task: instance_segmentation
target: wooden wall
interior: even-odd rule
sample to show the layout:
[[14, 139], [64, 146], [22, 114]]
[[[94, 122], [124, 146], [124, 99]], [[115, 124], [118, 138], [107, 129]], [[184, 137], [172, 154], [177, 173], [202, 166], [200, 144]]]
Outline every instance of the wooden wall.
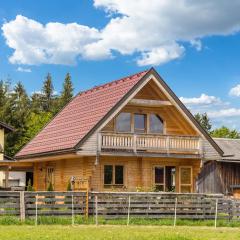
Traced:
[[199, 176], [197, 183], [198, 187], [198, 192], [203, 193], [222, 193], [224, 194], [229, 193], [232, 191], [230, 187], [230, 185], [240, 185], [240, 165], [239, 163], [235, 163], [221, 162], [211, 161], [204, 165]]
[[[145, 191], [150, 191], [153, 186], [153, 166], [157, 165], [166, 166], [176, 166], [176, 191], [179, 191], [179, 186], [178, 181], [179, 177], [178, 172], [180, 166], [192, 166], [193, 172], [193, 181], [194, 183], [200, 169], [200, 160], [196, 159], [171, 159], [149, 158], [125, 157], [113, 157], [101, 156], [98, 166], [94, 165], [95, 161], [95, 157], [80, 157], [77, 159], [62, 160], [49, 162], [43, 162], [35, 163], [34, 172], [34, 179], [35, 189], [39, 191], [45, 190], [47, 189], [46, 182], [46, 168], [50, 166], [54, 167], [54, 190], [59, 191], [66, 191], [69, 179], [73, 176], [81, 178], [90, 178], [91, 189], [95, 191], [108, 191], [114, 189], [104, 189], [103, 180], [103, 173], [104, 165], [109, 164], [113, 164], [124, 165], [124, 177], [125, 175], [124, 183], [127, 191], [137, 191], [137, 188], [141, 188]], [[195, 189], [195, 183], [193, 185], [193, 192]]]

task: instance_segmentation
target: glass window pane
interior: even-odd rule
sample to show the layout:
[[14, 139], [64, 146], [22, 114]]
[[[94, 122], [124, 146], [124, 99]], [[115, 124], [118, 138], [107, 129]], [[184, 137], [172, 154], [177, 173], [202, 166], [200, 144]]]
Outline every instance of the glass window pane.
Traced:
[[117, 132], [130, 132], [131, 130], [131, 114], [129, 113], [125, 113], [123, 112], [119, 114], [116, 118], [116, 128]]
[[164, 168], [162, 167], [155, 167], [155, 184], [164, 184]]
[[149, 129], [151, 133], [163, 133], [163, 121], [158, 115], [154, 114], [150, 114], [150, 120]]
[[123, 185], [123, 179], [124, 171], [124, 167], [122, 166], [115, 166], [115, 184], [119, 184]]
[[180, 169], [181, 182], [179, 183], [184, 184], [191, 184], [191, 168], [180, 168]]
[[141, 133], [145, 132], [146, 128], [146, 115], [144, 114], [134, 114], [134, 126], [135, 132], [137, 132]]
[[112, 184], [113, 170], [113, 166], [109, 165], [105, 165], [104, 168], [104, 184]]

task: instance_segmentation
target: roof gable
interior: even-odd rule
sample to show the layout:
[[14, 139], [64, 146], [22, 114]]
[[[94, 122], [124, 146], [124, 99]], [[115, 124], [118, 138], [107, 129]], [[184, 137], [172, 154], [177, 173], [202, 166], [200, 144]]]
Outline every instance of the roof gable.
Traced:
[[74, 151], [98, 129], [102, 127], [119, 112], [119, 111], [138, 90], [153, 76], [159, 86], [169, 95], [189, 121], [210, 143], [217, 151], [220, 154], [224, 153], [222, 151], [214, 141], [202, 127], [198, 123], [193, 116], [181, 102], [153, 68], [148, 71], [144, 71], [128, 77], [103, 85], [88, 90], [77, 95], [70, 103], [66, 105], [64, 109], [53, 118], [46, 127], [45, 127], [15, 156], [18, 158], [24, 158], [46, 154], [67, 151]]

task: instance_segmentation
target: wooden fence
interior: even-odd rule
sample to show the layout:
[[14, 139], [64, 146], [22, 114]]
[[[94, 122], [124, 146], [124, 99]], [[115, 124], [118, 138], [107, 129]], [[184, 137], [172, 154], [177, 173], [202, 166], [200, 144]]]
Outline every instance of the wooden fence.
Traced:
[[165, 193], [135, 193], [97, 192], [90, 192], [87, 199], [85, 192], [8, 192], [2, 191], [0, 194], [0, 215], [8, 215], [19, 216], [23, 221], [26, 217], [49, 216], [70, 216], [81, 215], [83, 216], [87, 214], [96, 218], [101, 217], [105, 219], [122, 218], [147, 218], [164, 219], [168, 218], [179, 219], [215, 219], [240, 220], [240, 200], [225, 198], [221, 195], [191, 194]]

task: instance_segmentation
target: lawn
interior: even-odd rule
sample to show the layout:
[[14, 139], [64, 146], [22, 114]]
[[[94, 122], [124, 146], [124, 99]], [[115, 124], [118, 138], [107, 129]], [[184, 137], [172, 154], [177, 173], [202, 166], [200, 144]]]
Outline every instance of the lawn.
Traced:
[[236, 228], [219, 228], [215, 229], [212, 227], [180, 227], [154, 226], [109, 226], [111, 225], [103, 226], [62, 226], [58, 225], [44, 226], [45, 225], [37, 226], [18, 225], [20, 226], [0, 226], [0, 239], [9, 240], [28, 240], [32, 239], [37, 240], [59, 240], [82, 240], [80, 239], [89, 240], [98, 239], [111, 240], [115, 239], [119, 240], [123, 239], [126, 240], [130, 239], [135, 240], [151, 240], [155, 239], [162, 240], [222, 240], [228, 239], [234, 240], [240, 239], [240, 229]]

